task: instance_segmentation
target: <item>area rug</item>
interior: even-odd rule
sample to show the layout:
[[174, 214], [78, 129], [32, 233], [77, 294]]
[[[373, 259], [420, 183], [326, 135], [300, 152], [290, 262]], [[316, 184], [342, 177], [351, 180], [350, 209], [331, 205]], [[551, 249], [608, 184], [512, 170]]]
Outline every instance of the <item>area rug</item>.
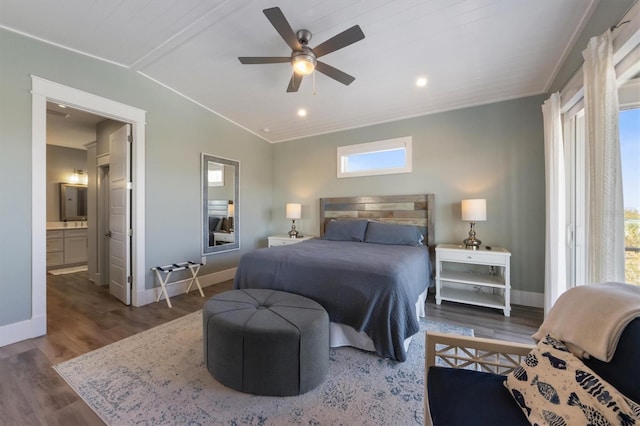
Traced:
[[55, 369], [106, 424], [113, 425], [174, 425], [178, 424], [205, 425], [417, 425], [423, 425], [424, 359], [424, 330], [429, 330], [473, 336], [472, 329], [425, 320], [421, 321], [421, 332], [415, 336], [409, 348], [407, 361], [403, 363], [383, 359], [373, 354], [348, 347], [331, 349], [328, 377], [319, 387], [301, 396], [289, 397], [269, 397], [248, 395], [227, 388], [217, 382], [209, 373], [203, 360], [202, 313], [199, 311], [57, 365]]

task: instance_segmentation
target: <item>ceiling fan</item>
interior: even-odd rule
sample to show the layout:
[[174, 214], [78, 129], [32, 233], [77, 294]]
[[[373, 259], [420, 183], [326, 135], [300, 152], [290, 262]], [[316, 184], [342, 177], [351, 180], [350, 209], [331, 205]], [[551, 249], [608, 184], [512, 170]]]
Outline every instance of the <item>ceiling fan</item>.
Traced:
[[238, 57], [239, 61], [243, 64], [259, 64], [282, 63], [290, 62], [294, 70], [286, 92], [297, 92], [304, 75], [308, 75], [316, 70], [343, 84], [348, 85], [354, 81], [354, 77], [323, 62], [316, 60], [320, 57], [350, 45], [365, 38], [360, 26], [356, 25], [332, 37], [314, 48], [309, 48], [308, 43], [312, 36], [310, 30], [302, 29], [294, 32], [280, 8], [276, 7], [262, 10], [264, 14], [276, 30], [292, 50], [290, 57]]

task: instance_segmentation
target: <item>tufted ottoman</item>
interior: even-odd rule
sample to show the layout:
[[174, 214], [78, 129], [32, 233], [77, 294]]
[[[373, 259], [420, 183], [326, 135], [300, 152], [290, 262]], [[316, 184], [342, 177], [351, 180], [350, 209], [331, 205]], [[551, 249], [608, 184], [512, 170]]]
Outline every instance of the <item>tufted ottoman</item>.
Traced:
[[222, 384], [239, 391], [258, 395], [289, 396], [302, 394], [314, 388], [325, 379], [329, 361], [329, 318], [325, 310], [316, 302], [301, 296], [285, 292], [266, 289], [244, 289], [228, 291], [215, 296], [206, 302], [203, 308], [204, 359], [211, 374]]

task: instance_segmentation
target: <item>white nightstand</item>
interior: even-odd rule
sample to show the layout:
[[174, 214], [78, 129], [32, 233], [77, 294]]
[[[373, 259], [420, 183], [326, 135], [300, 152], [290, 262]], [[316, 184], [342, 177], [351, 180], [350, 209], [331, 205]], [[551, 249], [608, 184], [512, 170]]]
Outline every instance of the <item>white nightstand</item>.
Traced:
[[287, 235], [277, 235], [273, 236], [268, 236], [268, 247], [279, 246], [284, 245], [295, 244], [314, 238], [313, 236], [306, 236], [298, 238], [291, 238]]
[[235, 242], [235, 236], [233, 232], [230, 233], [226, 232], [214, 232], [214, 245], [218, 245], [222, 244], [231, 243]]
[[[494, 308], [502, 309], [506, 317], [510, 316], [510, 252], [503, 248], [492, 246], [490, 250], [483, 246], [476, 250], [470, 250], [461, 245], [451, 244], [439, 244], [436, 248], [436, 304], [440, 305], [442, 300], [464, 303]], [[456, 267], [448, 264], [457, 264], [468, 265], [465, 267]]]

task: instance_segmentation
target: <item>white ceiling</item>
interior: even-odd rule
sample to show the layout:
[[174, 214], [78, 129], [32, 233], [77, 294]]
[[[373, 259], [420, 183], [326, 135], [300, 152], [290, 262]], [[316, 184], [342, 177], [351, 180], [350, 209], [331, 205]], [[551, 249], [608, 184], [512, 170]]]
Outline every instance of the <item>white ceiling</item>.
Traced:
[[95, 141], [97, 136], [96, 127], [99, 122], [106, 120], [106, 118], [87, 112], [75, 109], [58, 104], [47, 102], [47, 144], [60, 146], [77, 149], [86, 149], [85, 145]]
[[[547, 91], [565, 57], [594, 7], [595, 0], [282, 0], [275, 2], [252, 0], [114, 0], [110, 1], [64, 0], [0, 0], [0, 27], [17, 32], [134, 70], [164, 85], [269, 141], [276, 142], [398, 119], [543, 93]], [[288, 64], [244, 65], [239, 63], [237, 56], [289, 56], [290, 49], [264, 16], [262, 9], [279, 6], [294, 30], [305, 28], [312, 32], [311, 48], [358, 23], [367, 38], [348, 47], [324, 56], [321, 60], [357, 78], [350, 86], [345, 86], [318, 72], [315, 77], [315, 96], [311, 77], [305, 77], [298, 93], [285, 93], [292, 70]], [[414, 82], [420, 75], [428, 78], [428, 85], [418, 89]], [[295, 114], [299, 108], [306, 108], [309, 114], [302, 119]]]

